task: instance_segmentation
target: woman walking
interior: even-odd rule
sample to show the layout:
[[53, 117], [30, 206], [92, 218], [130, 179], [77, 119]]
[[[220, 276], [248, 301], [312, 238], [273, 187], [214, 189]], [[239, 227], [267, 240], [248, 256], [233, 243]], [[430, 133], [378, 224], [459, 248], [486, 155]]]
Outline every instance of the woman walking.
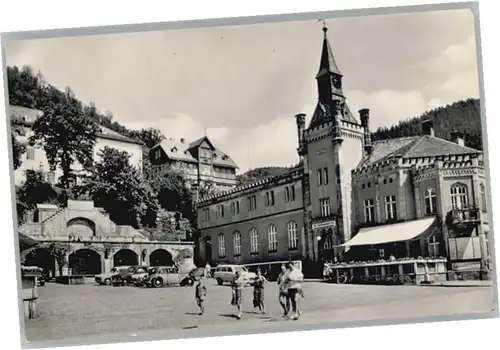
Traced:
[[236, 271], [235, 276], [235, 278], [231, 285], [232, 289], [232, 296], [231, 305], [235, 305], [237, 308], [237, 313], [236, 317], [238, 320], [241, 319], [242, 315], [242, 298], [244, 283], [244, 281], [241, 275], [240, 271]]
[[258, 307], [260, 312], [265, 314], [264, 295], [264, 283], [268, 283], [267, 279], [263, 276], [260, 269], [259, 270], [258, 268], [256, 277], [253, 283], [254, 288], [253, 297], [253, 304], [254, 308]]

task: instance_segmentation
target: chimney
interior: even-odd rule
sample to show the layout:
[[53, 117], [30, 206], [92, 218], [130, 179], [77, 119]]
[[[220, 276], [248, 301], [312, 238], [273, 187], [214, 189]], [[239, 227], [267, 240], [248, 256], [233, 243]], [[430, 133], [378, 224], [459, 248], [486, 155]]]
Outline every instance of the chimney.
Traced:
[[421, 122], [422, 126], [422, 130], [424, 135], [435, 136], [434, 131], [433, 121], [431, 120], [425, 120]]
[[369, 127], [369, 109], [364, 108], [358, 111], [362, 127], [364, 128], [364, 132], [363, 147], [365, 155], [369, 156], [372, 150], [371, 135]]
[[369, 109], [368, 109], [365, 108], [358, 111], [360, 118], [361, 124], [364, 128], [368, 128], [369, 126]]
[[185, 142], [185, 138], [181, 138], [180, 141], [183, 145]]
[[458, 131], [453, 131], [451, 134], [451, 138], [453, 143], [454, 142], [461, 146], [465, 146], [464, 139], [464, 135], [462, 132]]
[[302, 113], [295, 115], [298, 137], [298, 149], [299, 155], [301, 155], [303, 146], [303, 135], [305, 128], [305, 121], [306, 115]]

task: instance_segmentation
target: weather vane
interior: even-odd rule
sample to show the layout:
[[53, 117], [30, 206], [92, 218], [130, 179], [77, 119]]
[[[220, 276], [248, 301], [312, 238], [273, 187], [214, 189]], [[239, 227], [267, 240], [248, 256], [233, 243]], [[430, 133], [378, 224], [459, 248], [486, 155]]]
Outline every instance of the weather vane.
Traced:
[[325, 31], [327, 30], [326, 21], [323, 19], [318, 19], [318, 22], [322, 22], [323, 27], [323, 31], [327, 32]]

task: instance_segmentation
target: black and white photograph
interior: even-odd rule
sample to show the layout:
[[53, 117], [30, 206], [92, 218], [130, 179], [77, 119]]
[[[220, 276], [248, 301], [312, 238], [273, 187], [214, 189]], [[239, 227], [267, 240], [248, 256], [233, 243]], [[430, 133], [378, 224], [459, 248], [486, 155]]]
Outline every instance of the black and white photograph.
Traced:
[[114, 32], [21, 38], [7, 35], [3, 39], [7, 124], [10, 166], [15, 211], [12, 224], [5, 223], [7, 234], [15, 236], [22, 339], [26, 345], [69, 344], [91, 338], [104, 342], [156, 331], [164, 339], [297, 330], [301, 328], [380, 321], [388, 324], [416, 320], [498, 314], [489, 167], [482, 96], [478, 16], [469, 3], [455, 8], [374, 14], [316, 16], [304, 14], [303, 19], [248, 20], [244, 23]]

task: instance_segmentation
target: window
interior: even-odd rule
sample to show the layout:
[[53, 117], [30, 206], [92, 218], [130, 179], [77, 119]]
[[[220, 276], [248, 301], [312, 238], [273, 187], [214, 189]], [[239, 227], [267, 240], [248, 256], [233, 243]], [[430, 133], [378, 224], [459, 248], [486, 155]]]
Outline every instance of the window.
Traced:
[[233, 234], [233, 248], [234, 246], [233, 255], [236, 256], [240, 256], [241, 254], [241, 235], [239, 231], [235, 231]]
[[265, 195], [265, 203], [266, 207], [273, 206], [274, 204], [274, 191], [267, 191]]
[[318, 182], [318, 186], [328, 185], [328, 168], [326, 167], [324, 168], [320, 169], [319, 168], [317, 172]]
[[297, 249], [298, 247], [298, 233], [297, 235], [298, 228], [296, 223], [294, 222], [289, 222], [287, 226], [288, 238], [288, 247], [290, 250]]
[[248, 211], [251, 211], [256, 210], [256, 196], [254, 195], [247, 197], [247, 205]]
[[338, 165], [336, 165], [335, 170], [336, 182], [338, 185], [341, 181], [340, 172], [340, 166]]
[[385, 199], [386, 216], [387, 220], [394, 220], [397, 218], [396, 205], [396, 196], [392, 195], [394, 196], [386, 196]]
[[373, 222], [375, 218], [374, 217], [374, 200], [372, 199], [365, 199], [363, 203], [364, 211], [365, 222]]
[[224, 205], [222, 204], [218, 205], [217, 206], [217, 217], [220, 218], [224, 217]]
[[47, 173], [47, 182], [48, 182], [52, 184], [56, 183], [55, 182], [55, 172], [51, 171]]
[[290, 186], [285, 187], [285, 202], [290, 202], [295, 201], [295, 189], [294, 185], [290, 185]]
[[432, 257], [438, 257], [439, 255], [439, 242], [434, 235], [428, 238], [429, 256]]
[[250, 231], [250, 253], [253, 254], [257, 254], [259, 251], [259, 241], [258, 232], [256, 228], [252, 228]]
[[426, 215], [432, 215], [436, 214], [436, 209], [437, 205], [436, 200], [436, 190], [432, 188], [429, 188], [425, 190], [424, 196], [426, 211]]
[[268, 228], [268, 232], [269, 250], [271, 252], [276, 252], [277, 250], [277, 233], [276, 226], [272, 225], [271, 224]]
[[220, 233], [218, 237], [218, 254], [220, 258], [221, 258], [225, 257], [226, 253], [225, 240], [224, 234]]
[[202, 213], [203, 211], [203, 221], [209, 221], [210, 219], [210, 209], [208, 208], [203, 208]]
[[231, 203], [231, 211], [232, 215], [234, 215], [239, 214], [240, 210], [239, 205], [239, 201], [236, 201]]
[[27, 147], [26, 150], [26, 159], [30, 160], [34, 160], [35, 158], [35, 149], [32, 147]]
[[481, 208], [482, 212], [487, 212], [487, 202], [485, 190], [485, 186], [484, 184], [480, 184], [480, 190], [481, 204]]
[[452, 186], [450, 191], [451, 195], [452, 205], [452, 209], [463, 209], [467, 207], [468, 200], [467, 195], [467, 187], [461, 184], [457, 184]]
[[320, 204], [321, 216], [324, 217], [329, 216], [331, 213], [330, 203], [330, 199], [328, 198], [323, 198], [325, 199], [320, 199]]

